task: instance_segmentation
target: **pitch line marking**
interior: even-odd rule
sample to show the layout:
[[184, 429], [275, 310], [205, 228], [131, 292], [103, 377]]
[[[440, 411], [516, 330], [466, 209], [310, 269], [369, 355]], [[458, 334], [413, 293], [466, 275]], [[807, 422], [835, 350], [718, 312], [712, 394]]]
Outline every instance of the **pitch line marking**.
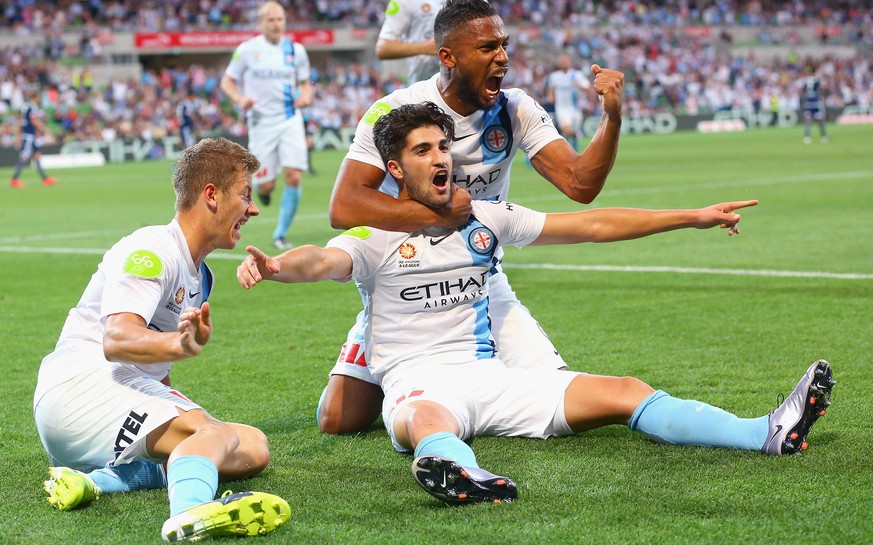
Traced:
[[[838, 273], [819, 271], [792, 271], [741, 269], [722, 269], [683, 267], [647, 266], [578, 265], [568, 265], [545, 263], [517, 264], [505, 262], [502, 267], [510, 269], [560, 270], [604, 272], [655, 273], [697, 274], [794, 278], [811, 278], [853, 280], [873, 280], [873, 274], [849, 273]], [[85, 255], [103, 255], [107, 249], [87, 248], [40, 247], [17, 246], [0, 246], [0, 253], [19, 253]], [[221, 252], [210, 255], [209, 260], [231, 260], [242, 261], [248, 254], [227, 253]]]

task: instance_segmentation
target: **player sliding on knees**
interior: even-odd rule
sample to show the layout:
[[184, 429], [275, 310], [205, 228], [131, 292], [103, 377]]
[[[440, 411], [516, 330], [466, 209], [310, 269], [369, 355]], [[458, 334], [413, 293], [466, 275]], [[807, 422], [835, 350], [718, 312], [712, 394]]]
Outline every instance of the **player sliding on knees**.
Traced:
[[[250, 255], [238, 266], [237, 279], [245, 289], [265, 280], [293, 283], [331, 279], [342, 282], [353, 279], [361, 292], [366, 314], [367, 360], [385, 395], [382, 417], [396, 450], [414, 453], [413, 478], [430, 494], [449, 503], [511, 501], [517, 497], [516, 485], [509, 479], [478, 467], [476, 456], [466, 441], [480, 434], [537, 438], [568, 435], [611, 424], [625, 425], [657, 442], [762, 451], [773, 456], [805, 450], [807, 433], [828, 405], [833, 381], [828, 363], [820, 359], [807, 369], [793, 393], [772, 413], [755, 418], [741, 418], [706, 403], [675, 398], [633, 377], [600, 376], [564, 370], [535, 370], [506, 367], [497, 354], [487, 315], [492, 258], [498, 247], [629, 240], [676, 229], [722, 227], [732, 234], [739, 233], [737, 210], [758, 204], [750, 199], [688, 210], [597, 209], [571, 213], [545, 214], [511, 203], [474, 201], [470, 222], [456, 229], [432, 228], [407, 233], [364, 227], [351, 229], [329, 241], [325, 248], [303, 246], [271, 258], [255, 247], [246, 248]], [[401, 199], [412, 199], [434, 209], [448, 205], [456, 188], [447, 177], [453, 166], [449, 148], [454, 132], [453, 120], [432, 103], [402, 106], [381, 117], [374, 126], [374, 139], [387, 169], [398, 182]]]

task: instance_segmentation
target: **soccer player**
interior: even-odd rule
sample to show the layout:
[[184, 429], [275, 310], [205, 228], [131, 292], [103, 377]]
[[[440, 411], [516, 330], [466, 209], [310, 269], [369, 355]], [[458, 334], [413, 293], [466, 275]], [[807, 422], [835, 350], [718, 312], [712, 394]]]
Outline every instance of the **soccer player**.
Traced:
[[[510, 65], [506, 50], [509, 38], [503, 22], [491, 5], [482, 0], [447, 0], [435, 19], [434, 37], [439, 49], [441, 72], [429, 79], [397, 91], [375, 102], [358, 125], [354, 140], [340, 168], [329, 207], [332, 226], [345, 229], [365, 224], [387, 230], [413, 231], [436, 226], [451, 228], [467, 223], [471, 208], [470, 200], [504, 200], [508, 195], [511, 164], [517, 151], [523, 149], [538, 172], [574, 201], [589, 203], [598, 195], [614, 162], [620, 134], [624, 74], [593, 65], [595, 91], [600, 95], [604, 112], [597, 130], [581, 156], [560, 136], [549, 116], [538, 103], [520, 89], [500, 89]], [[452, 148], [453, 162], [451, 181], [459, 185], [450, 207], [428, 208], [413, 200], [396, 200], [397, 187], [373, 143], [372, 128], [379, 116], [401, 105], [428, 100], [437, 104], [453, 118], [458, 128]], [[360, 313], [344, 344], [319, 403], [317, 416], [321, 430], [328, 433], [352, 433], [368, 428], [381, 412], [383, 393], [367, 368], [364, 314]], [[497, 345], [507, 365], [514, 367], [565, 368], [565, 362], [534, 319], [514, 294], [500, 265], [502, 251], [493, 256], [496, 274], [489, 276], [490, 302], [488, 309]]]
[[[457, 228], [431, 227], [408, 232], [358, 227], [334, 238], [323, 248], [305, 245], [272, 258], [251, 245], [236, 277], [246, 289], [263, 280], [302, 282], [332, 279], [342, 282], [354, 280], [365, 302], [367, 347], [366, 360], [385, 392], [382, 417], [396, 450], [414, 453], [413, 477], [428, 493], [448, 503], [511, 501], [517, 497], [516, 485], [508, 478], [481, 469], [467, 441], [478, 435], [516, 436], [539, 438], [568, 435], [611, 424], [625, 425], [660, 443], [754, 450], [776, 456], [804, 450], [809, 430], [828, 405], [833, 381], [829, 365], [821, 359], [810, 366], [791, 395], [772, 413], [756, 418], [741, 418], [706, 403], [675, 398], [635, 378], [602, 376], [554, 369], [507, 368], [498, 355], [487, 314], [493, 257], [498, 247], [629, 240], [681, 228], [705, 229], [718, 226], [738, 234], [739, 209], [758, 204], [753, 199], [688, 210], [597, 209], [571, 213], [544, 214], [504, 201], [474, 201], [469, 222]], [[436, 209], [450, 206], [456, 186], [451, 180], [453, 120], [432, 103], [402, 106], [378, 119], [372, 135], [402, 198]]]
[[590, 83], [581, 71], [572, 68], [569, 55], [561, 55], [558, 59], [558, 69], [549, 74], [547, 81], [547, 88], [548, 102], [554, 105], [555, 118], [559, 131], [569, 142], [574, 149], [578, 149], [578, 141], [581, 134], [583, 117], [579, 97], [580, 93], [590, 90]]
[[20, 137], [19, 158], [16, 164], [15, 170], [10, 181], [10, 187], [17, 189], [25, 187], [19, 177], [25, 166], [31, 161], [42, 180], [43, 185], [50, 186], [56, 184], [56, 179], [47, 175], [40, 164], [42, 135], [47, 134], [48, 131], [42, 119], [44, 115], [37, 103], [39, 99], [39, 90], [33, 90], [28, 93], [28, 100], [21, 109]]
[[237, 493], [214, 500], [219, 481], [253, 477], [267, 466], [270, 455], [266, 436], [259, 429], [242, 424], [221, 422], [170, 384], [171, 363], [198, 356], [212, 336], [211, 308], [207, 301], [213, 286], [213, 274], [203, 260], [216, 248], [233, 249], [240, 239], [242, 226], [260, 211], [252, 200], [251, 177], [260, 165], [255, 157], [244, 148], [223, 138], [204, 140], [184, 150], [175, 165], [173, 179], [176, 195], [176, 216], [169, 224], [142, 228], [117, 242], [107, 251], [79, 301], [69, 313], [54, 351], [43, 359], [34, 396], [34, 415], [39, 436], [52, 464], [45, 486], [49, 503], [61, 511], [89, 503], [104, 493], [168, 487], [170, 515], [160, 533], [167, 541], [193, 540], [209, 535], [258, 535], [274, 530], [288, 519], [291, 510], [281, 497], [258, 492]]
[[801, 82], [801, 101], [803, 110], [804, 124], [804, 144], [811, 144], [811, 124], [814, 119], [818, 125], [821, 142], [825, 143], [829, 141], [829, 137], [826, 132], [825, 125], [825, 107], [822, 95], [821, 83], [818, 77], [816, 76], [812, 67], [807, 67], [807, 74]]
[[177, 107], [177, 117], [179, 124], [180, 137], [184, 148], [188, 148], [196, 143], [195, 128], [194, 118], [196, 105], [195, 103], [196, 99], [192, 88], [188, 87], [186, 91], [185, 99], [180, 102]]
[[302, 45], [284, 36], [286, 19], [284, 8], [276, 2], [263, 3], [258, 12], [258, 20], [262, 34], [244, 42], [237, 47], [220, 83], [221, 89], [246, 112], [249, 134], [249, 148], [261, 162], [261, 169], [252, 180], [263, 205], [269, 205], [279, 166], [283, 171], [285, 184], [280, 205], [277, 226], [273, 234], [273, 243], [279, 250], [293, 247], [286, 237], [297, 211], [302, 192], [302, 171], [308, 170], [308, 156], [303, 118], [300, 110], [311, 103], [313, 95], [308, 54]]
[[407, 85], [427, 79], [439, 72], [440, 64], [434, 40], [434, 22], [436, 15], [443, 5], [445, 0], [390, 0], [385, 11], [385, 18], [376, 43], [375, 50], [376, 56], [383, 60], [407, 58], [408, 70]]

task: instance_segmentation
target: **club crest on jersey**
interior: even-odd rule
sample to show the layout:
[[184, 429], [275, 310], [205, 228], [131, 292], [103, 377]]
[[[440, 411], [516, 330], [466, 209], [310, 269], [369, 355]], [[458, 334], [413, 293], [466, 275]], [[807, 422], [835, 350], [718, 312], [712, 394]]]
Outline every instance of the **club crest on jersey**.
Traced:
[[473, 251], [479, 254], [484, 255], [492, 253], [495, 239], [493, 233], [486, 227], [478, 227], [470, 232], [468, 236], [468, 247]]
[[499, 125], [492, 125], [485, 129], [482, 141], [483, 145], [490, 151], [494, 153], [500, 152], [506, 149], [509, 141], [508, 135], [506, 129]]
[[175, 293], [175, 301], [177, 305], [181, 305], [183, 303], [185, 295], [185, 286], [180, 286]]

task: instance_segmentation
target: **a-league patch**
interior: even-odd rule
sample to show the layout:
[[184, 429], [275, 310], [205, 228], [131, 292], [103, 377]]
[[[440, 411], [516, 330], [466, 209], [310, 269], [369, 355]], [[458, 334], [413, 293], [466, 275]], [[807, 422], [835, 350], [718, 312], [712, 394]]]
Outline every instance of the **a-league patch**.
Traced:
[[364, 122], [370, 125], [374, 125], [377, 120], [382, 116], [392, 111], [391, 105], [384, 101], [378, 101], [372, 105], [363, 117]]
[[495, 239], [493, 233], [486, 227], [478, 227], [470, 232], [468, 236], [468, 247], [473, 251], [481, 255], [487, 255], [492, 253]]
[[482, 140], [483, 144], [490, 151], [495, 153], [505, 150], [509, 141], [508, 134], [505, 128], [499, 125], [492, 125], [485, 130]]
[[137, 250], [129, 255], [126, 260], [123, 267], [124, 272], [138, 277], [151, 279], [159, 277], [163, 270], [163, 266], [162, 262], [158, 256], [152, 252], [147, 250]]

